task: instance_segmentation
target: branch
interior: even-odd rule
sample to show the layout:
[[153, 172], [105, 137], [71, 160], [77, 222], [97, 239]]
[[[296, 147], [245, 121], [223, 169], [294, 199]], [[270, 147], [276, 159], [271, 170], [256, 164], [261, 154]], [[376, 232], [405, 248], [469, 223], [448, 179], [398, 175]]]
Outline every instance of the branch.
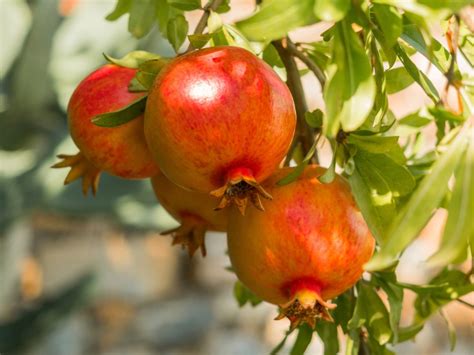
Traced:
[[314, 140], [314, 135], [311, 129], [306, 125], [305, 118], [305, 114], [308, 110], [304, 92], [299, 72], [295, 61], [291, 53], [288, 49], [289, 38], [284, 38], [284, 39], [272, 42], [279, 54], [286, 69], [287, 75], [287, 84], [294, 99], [297, 116], [297, 129], [290, 150], [288, 154], [291, 156], [298, 143], [300, 141], [305, 155], [311, 148]]
[[295, 57], [301, 60], [310, 71], [312, 71], [320, 83], [322, 89], [323, 88], [324, 88], [326, 80], [325, 76], [323, 72], [306, 54], [299, 50], [296, 46], [292, 41], [288, 40], [287, 43], [287, 50]]
[[[206, 27], [211, 11], [215, 11], [221, 4], [224, 0], [211, 0], [203, 8], [204, 12], [199, 21], [193, 33], [194, 34], [202, 34]], [[193, 50], [194, 48], [192, 44], [190, 43], [185, 53], [187, 53]]]

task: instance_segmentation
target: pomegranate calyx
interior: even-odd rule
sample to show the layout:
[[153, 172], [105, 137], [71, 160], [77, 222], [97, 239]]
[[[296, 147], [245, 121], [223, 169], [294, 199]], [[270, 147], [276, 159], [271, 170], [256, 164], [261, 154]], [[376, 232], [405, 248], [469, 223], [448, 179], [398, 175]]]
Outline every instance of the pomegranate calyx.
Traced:
[[60, 154], [56, 156], [61, 160], [50, 168], [70, 168], [70, 170], [64, 181], [64, 186], [82, 177], [82, 191], [85, 197], [90, 189], [95, 197], [97, 192], [101, 171], [97, 168], [80, 152], [76, 153], [78, 154], [72, 155]]
[[261, 199], [261, 197], [272, 201], [272, 196], [251, 176], [239, 176], [228, 180], [227, 184], [220, 188], [211, 192], [211, 195], [221, 199], [215, 210], [220, 210], [232, 204], [236, 205], [242, 215], [244, 215], [249, 201], [259, 210], [264, 211], [264, 208]]
[[206, 226], [202, 225], [190, 224], [184, 223], [179, 227], [160, 233], [163, 235], [171, 235], [173, 238], [172, 245], [181, 245], [183, 249], [187, 249], [189, 257], [192, 258], [196, 251], [200, 249], [203, 257], [207, 256], [207, 252], [205, 244], [205, 240]]
[[290, 329], [293, 330], [301, 324], [306, 323], [312, 328], [314, 328], [317, 320], [320, 318], [333, 323], [333, 319], [328, 310], [333, 309], [337, 306], [329, 302], [324, 301], [318, 293], [311, 290], [301, 290], [287, 303], [280, 306], [280, 313], [274, 320], [279, 320], [287, 317], [290, 321]]

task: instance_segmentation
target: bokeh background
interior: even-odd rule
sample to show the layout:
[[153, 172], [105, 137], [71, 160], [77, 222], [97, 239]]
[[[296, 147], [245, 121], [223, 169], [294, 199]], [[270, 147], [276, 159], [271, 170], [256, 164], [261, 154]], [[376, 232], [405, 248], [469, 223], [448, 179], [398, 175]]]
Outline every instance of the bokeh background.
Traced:
[[[143, 49], [170, 56], [175, 55], [168, 43], [155, 30], [142, 40], [135, 40], [127, 31], [127, 17], [108, 23], [104, 18], [114, 7], [116, 0], [0, 0], [0, 353], [37, 355], [122, 354], [207, 354], [240, 355], [267, 354], [282, 338], [288, 326], [286, 320], [275, 322], [276, 308], [267, 304], [239, 307], [233, 296], [235, 276], [225, 268], [230, 265], [226, 254], [225, 235], [213, 232], [207, 235], [208, 255], [204, 260], [199, 254], [190, 261], [185, 252], [171, 245], [170, 238], [159, 233], [177, 224], [156, 202], [148, 181], [126, 181], [104, 174], [97, 197], [83, 197], [78, 183], [63, 187], [66, 171], [49, 169], [58, 153], [76, 153], [76, 148], [68, 137], [65, 109], [73, 89], [84, 76], [105, 62], [102, 52], [118, 58], [133, 49]], [[438, 271], [426, 267], [423, 262], [436, 248], [446, 213], [439, 211], [418, 239], [404, 255], [399, 270], [399, 280], [422, 284]], [[396, 351], [401, 354], [449, 354], [448, 326], [441, 316], [435, 315], [413, 342], [398, 345]], [[452, 303], [445, 309], [459, 336], [455, 354], [467, 354], [474, 349], [473, 311], [461, 303]], [[389, 98], [397, 118], [414, 111], [426, 101], [421, 89], [413, 85], [400, 93]], [[323, 108], [320, 86], [309, 73], [303, 78], [310, 108]], [[233, 10], [222, 17], [227, 23], [245, 17], [253, 11], [254, 1], [231, 1]], [[292, 33], [293, 38], [299, 41], [317, 39], [327, 25], [319, 24]], [[420, 57], [416, 60], [439, 87], [443, 86], [443, 76]], [[410, 324], [413, 295], [406, 293], [402, 323]], [[322, 343], [315, 339], [307, 354], [322, 354]], [[328, 164], [327, 144], [320, 145], [323, 166]], [[192, 29], [200, 16], [199, 12], [188, 14]], [[293, 341], [291, 335], [282, 353], [287, 353]], [[440, 30], [438, 39], [444, 42]], [[465, 298], [472, 303], [473, 296]]]

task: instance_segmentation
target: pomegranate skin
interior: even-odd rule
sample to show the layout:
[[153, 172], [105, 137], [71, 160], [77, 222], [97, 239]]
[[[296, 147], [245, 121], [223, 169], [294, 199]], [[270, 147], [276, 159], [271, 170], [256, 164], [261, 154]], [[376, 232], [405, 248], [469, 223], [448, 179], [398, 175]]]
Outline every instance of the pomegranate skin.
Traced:
[[273, 173], [286, 154], [295, 130], [296, 118], [292, 97], [287, 87], [267, 64], [248, 51], [237, 47], [215, 47], [195, 51], [177, 58], [162, 69], [148, 96], [145, 118], [145, 135], [152, 154], [164, 174], [173, 182], [188, 189], [208, 193], [226, 185], [231, 179], [235, 185], [241, 176], [260, 183]]
[[[332, 306], [324, 301], [339, 295], [356, 283], [363, 273], [363, 266], [370, 258], [373, 253], [375, 242], [365, 222], [352, 197], [349, 185], [338, 175], [331, 184], [323, 184], [318, 181], [317, 177], [323, 174], [325, 169], [310, 165], [294, 183], [279, 187], [276, 183], [290, 172], [292, 168], [285, 168], [278, 171], [263, 185], [274, 197], [274, 201], [266, 205], [266, 213], [261, 213], [252, 209], [244, 218], [234, 209], [230, 210], [228, 232], [228, 251], [236, 275], [254, 293], [265, 301], [287, 308], [297, 299], [304, 307], [319, 304], [325, 307]], [[287, 315], [293, 323], [294, 319]]]
[[90, 121], [95, 116], [117, 110], [132, 103], [145, 94], [128, 92], [128, 84], [135, 74], [136, 70], [112, 65], [104, 65], [86, 77], [78, 86], [73, 93], [68, 106], [68, 120], [71, 137], [86, 159], [99, 170], [105, 171], [116, 176], [129, 179], [150, 177], [157, 174], [159, 170], [151, 156], [146, 143], [143, 131], [143, 115], [117, 127], [109, 128], [96, 126]]
[[228, 214], [228, 210], [214, 211], [215, 204], [215, 200], [207, 194], [185, 190], [171, 182], [164, 174], [159, 174], [151, 178], [152, 186], [156, 196], [160, 203], [177, 221], [181, 223], [180, 227], [171, 231], [171, 233], [174, 237], [174, 244], [181, 244], [188, 249], [191, 257], [199, 247], [204, 257], [206, 255], [206, 251], [204, 239], [206, 230], [225, 232], [227, 230]]

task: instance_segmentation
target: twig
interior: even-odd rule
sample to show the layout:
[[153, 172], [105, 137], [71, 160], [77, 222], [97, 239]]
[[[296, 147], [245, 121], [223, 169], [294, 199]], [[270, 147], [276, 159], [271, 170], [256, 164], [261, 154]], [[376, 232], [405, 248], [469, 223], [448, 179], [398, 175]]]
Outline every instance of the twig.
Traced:
[[316, 77], [320, 83], [322, 89], [324, 87], [326, 79], [324, 74], [320, 68], [304, 53], [298, 49], [296, 45], [291, 41], [287, 39], [287, 50], [295, 57], [296, 57], [301, 60], [310, 71], [313, 72]]
[[287, 48], [288, 38], [284, 38], [284, 39], [272, 42], [279, 54], [286, 69], [287, 75], [287, 84], [294, 99], [297, 116], [297, 127], [295, 136], [290, 150], [288, 154], [291, 156], [298, 143], [301, 143], [303, 150], [303, 154], [305, 154], [311, 149], [314, 138], [314, 134], [305, 121], [305, 114], [308, 110], [304, 92], [299, 72], [295, 60], [291, 53]]
[[456, 299], [456, 301], [462, 304], [471, 308], [472, 309], [474, 309], [474, 305], [467, 302], [461, 299]]
[[[206, 4], [203, 9], [204, 11], [193, 33], [194, 34], [202, 34], [206, 27], [211, 11], [215, 11], [221, 4], [224, 0], [212, 0]], [[187, 53], [193, 50], [194, 48], [191, 42], [185, 52], [186, 53]]]

